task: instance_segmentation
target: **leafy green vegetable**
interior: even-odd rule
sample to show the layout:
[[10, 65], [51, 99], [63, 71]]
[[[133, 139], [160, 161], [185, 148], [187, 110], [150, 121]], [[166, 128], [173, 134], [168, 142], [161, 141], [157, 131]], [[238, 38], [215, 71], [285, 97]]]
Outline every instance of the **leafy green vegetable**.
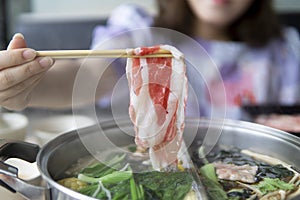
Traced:
[[211, 164], [207, 164], [201, 167], [200, 170], [201, 174], [207, 178], [217, 183], [218, 183], [218, 178], [217, 178], [214, 165], [210, 163]]
[[120, 155], [116, 155], [106, 164], [100, 163], [100, 162], [93, 165], [89, 166], [85, 168], [80, 171], [80, 174], [83, 174], [87, 176], [94, 177], [101, 177], [108, 174], [114, 172], [112, 171], [116, 171], [113, 169], [119, 169], [121, 168], [121, 164], [120, 164], [124, 159], [126, 155], [124, 154]]
[[[198, 150], [198, 158], [200, 166], [203, 166], [200, 169], [202, 181], [207, 191], [209, 198], [213, 200], [218, 199], [225, 199], [232, 200], [243, 199], [247, 199], [257, 193], [264, 195], [274, 191], [281, 190], [293, 190], [295, 186], [285, 182], [281, 179], [289, 180], [294, 176], [294, 172], [285, 167], [281, 165], [271, 165], [267, 163], [256, 160], [250, 156], [243, 154], [239, 148], [235, 148], [228, 150], [220, 150], [216, 153], [217, 152], [212, 152], [205, 157], [203, 154], [204, 150], [200, 147]], [[257, 172], [255, 176], [257, 184], [249, 184], [239, 183], [239, 185], [236, 181], [224, 180], [218, 180], [218, 179], [215, 173], [214, 166], [211, 164], [207, 164], [210, 162], [220, 162], [228, 164], [233, 164], [238, 166], [243, 165], [258, 166]]]
[[222, 186], [218, 181], [218, 179], [215, 172], [215, 168], [213, 164], [210, 163], [205, 165], [200, 168], [200, 173], [202, 177], [202, 181], [204, 185], [205, 186], [209, 197], [214, 200], [224, 200], [228, 199], [226, 192], [224, 191]]
[[290, 177], [294, 176], [294, 172], [291, 171], [285, 167], [281, 165], [276, 165], [272, 166], [267, 164], [261, 164], [257, 167], [259, 167], [258, 172], [256, 176], [259, 178], [274, 178], [272, 179], [279, 178], [283, 178]]
[[[134, 174], [128, 179], [118, 182], [117, 181], [107, 182], [105, 187], [111, 192], [112, 199], [117, 200], [127, 199], [134, 200], [154, 199], [167, 200], [182, 200], [187, 194], [190, 191], [193, 180], [191, 176], [188, 172], [158, 172], [154, 171], [156, 172], [151, 172]], [[78, 192], [89, 196], [93, 196], [93, 195], [98, 188], [97, 182], [91, 184]], [[104, 191], [99, 191], [95, 198], [102, 199], [108, 199]], [[94, 182], [94, 179], [87, 179], [90, 181]], [[115, 174], [116, 172], [112, 173]]]
[[[115, 200], [129, 200], [130, 198], [128, 194], [130, 193], [129, 182], [129, 180], [118, 183], [119, 184], [110, 185], [106, 188], [111, 192], [112, 199]], [[98, 188], [98, 184], [91, 184], [91, 185], [79, 191], [81, 193], [88, 196], [93, 196], [93, 195]], [[102, 190], [103, 191], [99, 191], [99, 193], [94, 197], [96, 198], [104, 200], [108, 199], [106, 193]]]
[[109, 189], [112, 195], [112, 199], [115, 200], [127, 200], [131, 199], [130, 194], [130, 187], [129, 180], [128, 180], [121, 182], [117, 184], [107, 188], [108, 189]]
[[277, 178], [275, 179], [268, 178], [264, 178], [263, 181], [259, 182], [260, 183], [256, 186], [263, 194], [267, 194], [268, 192], [272, 192], [278, 190], [292, 190], [294, 189], [294, 185], [284, 182]]
[[161, 172], [153, 171], [155, 172], [150, 172], [135, 174], [135, 178], [139, 184], [143, 187], [145, 194], [145, 199], [150, 199], [171, 200], [169, 199], [176, 200], [182, 200], [187, 194], [191, 189], [193, 180], [191, 175], [187, 172]]
[[201, 158], [205, 165], [203, 165], [200, 169], [200, 173], [202, 181], [205, 187], [206, 187], [207, 193], [210, 199], [217, 200], [224, 200], [228, 199], [227, 195], [222, 186], [218, 181], [218, 178], [216, 174], [214, 165], [208, 161], [204, 154], [204, 148], [202, 147], [200, 147], [198, 152], [199, 154], [200, 159]]
[[92, 196], [97, 189], [98, 188], [98, 184], [90, 184], [90, 185], [78, 191], [79, 192], [88, 196]]
[[78, 174], [78, 179], [88, 184], [85, 188], [79, 190], [80, 193], [100, 199], [108, 199], [108, 195], [106, 190], [109, 190], [109, 195], [115, 200], [133, 200], [156, 199], [167, 200], [171, 199], [178, 200], [183, 200], [191, 188], [193, 179], [191, 175], [187, 172], [152, 172], [133, 174], [131, 167], [128, 167], [128, 171], [118, 171], [111, 166], [119, 168], [124, 165], [124, 156], [115, 156], [110, 162], [110, 166], [100, 163], [95, 164], [84, 169]]

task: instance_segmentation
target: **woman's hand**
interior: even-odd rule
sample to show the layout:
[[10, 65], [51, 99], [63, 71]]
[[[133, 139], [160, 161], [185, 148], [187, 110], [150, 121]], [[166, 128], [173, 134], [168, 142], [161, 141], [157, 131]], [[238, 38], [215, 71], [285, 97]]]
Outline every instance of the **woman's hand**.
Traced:
[[53, 59], [47, 57], [41, 58], [36, 57], [36, 51], [27, 47], [23, 35], [17, 33], [10, 42], [8, 46], [7, 50], [0, 51], [0, 105], [8, 109], [15, 110], [21, 110], [28, 106], [30, 101], [32, 92], [39, 83], [47, 71], [54, 63]]

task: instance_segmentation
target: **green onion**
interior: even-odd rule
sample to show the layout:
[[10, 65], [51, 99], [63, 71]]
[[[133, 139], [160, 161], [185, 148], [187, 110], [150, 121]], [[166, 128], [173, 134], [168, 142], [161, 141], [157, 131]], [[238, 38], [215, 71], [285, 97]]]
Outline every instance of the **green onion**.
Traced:
[[132, 200], [138, 200], [137, 188], [136, 185], [135, 181], [133, 177], [131, 177], [130, 182], [130, 186], [131, 196]]
[[144, 200], [145, 199], [144, 196], [144, 190], [142, 185], [139, 185], [138, 190], [138, 196], [139, 200]]
[[201, 159], [202, 159], [205, 165], [208, 164], [209, 164], [209, 162], [206, 157], [204, 152], [204, 148], [202, 145], [199, 149], [198, 153], [200, 158]]
[[122, 181], [126, 180], [132, 177], [132, 171], [116, 171], [112, 173], [99, 178], [95, 178], [87, 176], [83, 174], [79, 174], [78, 177], [79, 180], [90, 183], [96, 183], [100, 181], [105, 185], [106, 184], [115, 184]]
[[134, 177], [131, 177], [130, 182], [130, 183], [131, 199], [134, 200], [144, 200], [144, 193], [143, 186], [141, 185], [137, 185], [135, 182]]

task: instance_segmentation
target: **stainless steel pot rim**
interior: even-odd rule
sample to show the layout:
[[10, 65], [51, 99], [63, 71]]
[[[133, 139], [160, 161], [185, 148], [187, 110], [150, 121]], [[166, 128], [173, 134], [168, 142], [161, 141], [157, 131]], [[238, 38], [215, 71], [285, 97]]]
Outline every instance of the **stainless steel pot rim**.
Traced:
[[[219, 128], [221, 127], [227, 129], [229, 128], [245, 130], [257, 132], [257, 134], [263, 134], [269, 137], [275, 138], [278, 140], [282, 140], [296, 146], [300, 153], [300, 138], [280, 130], [257, 124], [249, 122], [232, 120], [226, 119], [227, 120], [219, 119], [212, 119], [214, 120], [203, 118], [196, 118], [194, 119], [187, 119], [185, 124], [198, 125], [204, 127]], [[53, 187], [64, 193], [65, 193], [76, 199], [94, 199], [96, 198], [88, 197], [65, 187], [61, 185], [52, 179], [47, 169], [47, 163], [43, 161], [41, 155], [46, 151], [52, 151], [60, 145], [63, 145], [63, 142], [68, 142], [74, 140], [78, 135], [76, 130], [75, 130], [61, 135], [47, 143], [39, 152], [37, 158], [37, 163], [43, 179], [47, 182], [50, 188]], [[112, 128], [116, 128], [116, 125], [113, 120], [109, 121], [106, 121], [101, 124], [102, 129], [105, 130]], [[84, 128], [81, 130], [87, 131], [94, 130], [98, 125], [93, 125], [93, 126]], [[127, 125], [131, 123], [128, 119], [124, 119], [119, 125]]]

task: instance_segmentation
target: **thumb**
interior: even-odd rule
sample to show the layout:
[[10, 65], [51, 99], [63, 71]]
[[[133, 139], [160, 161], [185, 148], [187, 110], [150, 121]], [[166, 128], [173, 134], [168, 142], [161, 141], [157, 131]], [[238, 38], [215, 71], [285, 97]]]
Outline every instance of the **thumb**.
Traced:
[[8, 50], [20, 48], [25, 48], [27, 47], [26, 42], [23, 35], [20, 33], [16, 33], [13, 37], [8, 46], [7, 49]]

